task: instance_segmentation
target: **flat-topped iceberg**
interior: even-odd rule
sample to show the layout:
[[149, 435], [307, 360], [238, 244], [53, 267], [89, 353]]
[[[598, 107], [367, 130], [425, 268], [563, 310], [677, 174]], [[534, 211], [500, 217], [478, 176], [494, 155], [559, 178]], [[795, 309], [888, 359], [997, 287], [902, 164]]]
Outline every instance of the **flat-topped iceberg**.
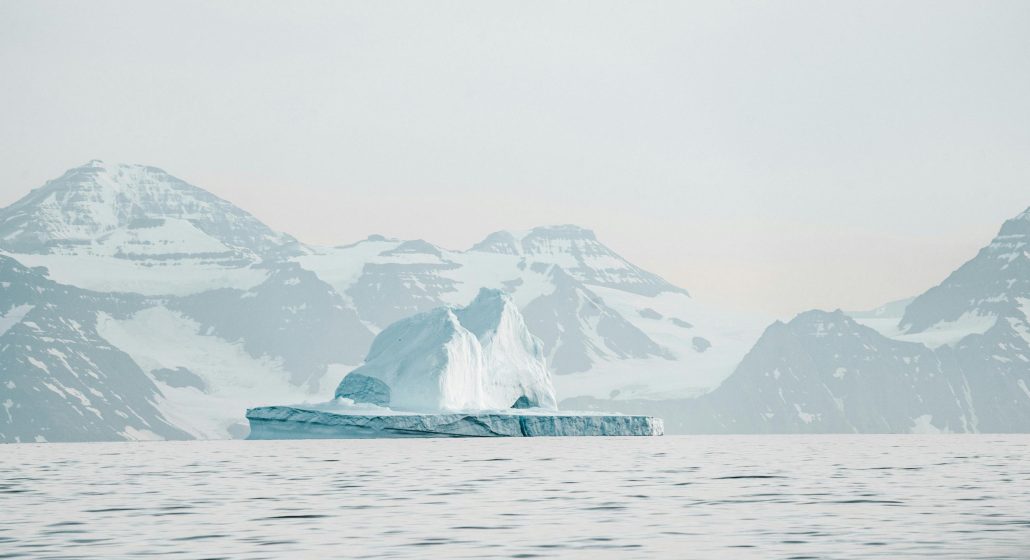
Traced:
[[540, 342], [529, 332], [521, 314], [509, 296], [497, 290], [483, 289], [471, 304], [463, 308], [442, 307], [397, 321], [382, 331], [374, 341], [364, 364], [344, 377], [337, 388], [334, 401], [326, 403], [263, 407], [248, 410], [252, 439], [318, 438], [543, 436], [632, 435], [661, 435], [664, 429], [659, 418], [590, 412], [559, 411], [550, 373], [545, 364]]
[[662, 420], [652, 417], [587, 412], [582, 413], [537, 409], [515, 409], [427, 414], [409, 413], [386, 410], [343, 409], [330, 406], [300, 405], [262, 407], [249, 410], [247, 416], [251, 425], [250, 439], [383, 438], [426, 437], [524, 437], [547, 436], [657, 436], [663, 433]]

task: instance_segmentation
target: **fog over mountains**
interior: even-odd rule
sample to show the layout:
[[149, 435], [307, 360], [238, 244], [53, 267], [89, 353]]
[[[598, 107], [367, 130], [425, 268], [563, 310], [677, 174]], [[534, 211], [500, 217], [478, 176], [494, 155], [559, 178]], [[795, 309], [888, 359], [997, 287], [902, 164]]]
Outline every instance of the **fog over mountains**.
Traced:
[[1029, 211], [1007, 222], [993, 242], [939, 285], [912, 300], [862, 314], [810, 311], [784, 324], [713, 308], [610, 250], [589, 230], [569, 225], [493, 233], [467, 250], [447, 250], [422, 239], [402, 240], [373, 235], [355, 244], [316, 248], [274, 231], [243, 210], [154, 167], [93, 162], [70, 170], [0, 212], [0, 441], [220, 438], [246, 435], [242, 414], [250, 406], [324, 399], [348, 372], [361, 364], [375, 335], [395, 321], [442, 305], [467, 306], [484, 287], [506, 291], [543, 347], [561, 407], [655, 414], [665, 417], [667, 432], [783, 432], [1030, 431], [1030, 328], [1026, 302], [1030, 300]]

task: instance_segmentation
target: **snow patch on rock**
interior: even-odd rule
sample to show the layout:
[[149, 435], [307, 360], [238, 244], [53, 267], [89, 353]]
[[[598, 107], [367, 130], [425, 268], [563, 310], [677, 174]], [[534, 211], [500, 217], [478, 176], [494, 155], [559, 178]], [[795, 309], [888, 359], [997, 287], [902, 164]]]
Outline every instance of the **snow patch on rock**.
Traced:
[[24, 304], [20, 305], [16, 305], [9, 309], [5, 312], [0, 314], [0, 335], [2, 335], [15, 325], [21, 322], [27, 313], [33, 309], [33, 305]]

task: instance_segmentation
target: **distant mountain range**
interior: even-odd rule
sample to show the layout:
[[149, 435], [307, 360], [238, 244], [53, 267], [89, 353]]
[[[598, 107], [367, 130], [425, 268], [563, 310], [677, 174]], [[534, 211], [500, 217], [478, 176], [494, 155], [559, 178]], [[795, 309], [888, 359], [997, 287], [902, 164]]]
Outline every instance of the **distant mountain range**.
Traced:
[[324, 399], [350, 370], [361, 364], [375, 335], [395, 321], [442, 305], [465, 306], [485, 287], [505, 290], [520, 309], [531, 332], [541, 340], [561, 406], [663, 416], [668, 433], [911, 432], [1030, 432], [1030, 254], [1030, 210], [1006, 222], [990, 245], [937, 286], [919, 296], [860, 313], [810, 311], [771, 325], [759, 316], [735, 314], [699, 303], [686, 291], [634, 265], [602, 244], [590, 230], [568, 225], [492, 233], [466, 251], [447, 250], [423, 240], [399, 240], [376, 235], [339, 247], [315, 247], [273, 230], [236, 206], [153, 167], [92, 162], [70, 170], [0, 212], [0, 442], [241, 437], [247, 432], [242, 418], [246, 407]]
[[423, 240], [397, 240], [375, 235], [354, 244], [317, 248], [275, 231], [232, 204], [153, 167], [92, 162], [70, 170], [0, 212], [0, 405], [0, 441], [214, 438], [244, 435], [243, 413], [250, 406], [325, 398], [348, 371], [361, 364], [374, 335], [396, 320], [443, 305], [466, 306], [483, 286], [508, 291], [543, 346], [560, 397], [675, 399], [703, 394], [724, 379], [760, 334], [763, 319], [724, 312], [699, 304], [684, 290], [636, 266], [601, 244], [591, 231], [572, 225], [541, 227], [524, 232], [497, 231], [465, 251], [446, 250]]
[[911, 300], [893, 302], [871, 312], [855, 313], [808, 311], [788, 322], [771, 324], [737, 368], [717, 389], [699, 398], [655, 401], [578, 398], [565, 404], [576, 407], [612, 409], [630, 413], [642, 411], [663, 416], [670, 431], [709, 433], [905, 432], [1030, 432], [1030, 211], [1005, 222], [992, 242], [937, 286]]

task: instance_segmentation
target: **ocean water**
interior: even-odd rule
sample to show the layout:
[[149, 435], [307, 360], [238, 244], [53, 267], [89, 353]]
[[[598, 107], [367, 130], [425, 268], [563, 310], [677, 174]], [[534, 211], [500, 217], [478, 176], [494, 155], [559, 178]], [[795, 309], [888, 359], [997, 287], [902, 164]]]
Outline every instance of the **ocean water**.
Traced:
[[67, 558], [108, 558], [153, 556], [188, 558], [520, 558], [543, 557], [604, 558], [1030, 558], [1030, 436], [704, 436], [700, 437], [261, 441], [0, 445], [0, 557]]

